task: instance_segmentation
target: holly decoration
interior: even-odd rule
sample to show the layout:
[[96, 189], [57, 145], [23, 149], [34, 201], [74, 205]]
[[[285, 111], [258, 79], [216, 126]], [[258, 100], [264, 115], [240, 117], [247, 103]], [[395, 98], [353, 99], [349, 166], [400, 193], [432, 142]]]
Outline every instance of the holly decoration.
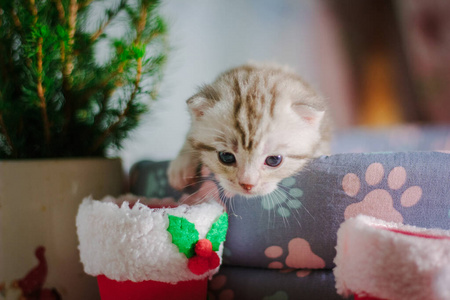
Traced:
[[211, 228], [204, 239], [199, 239], [199, 234], [193, 223], [189, 222], [186, 218], [169, 215], [169, 225], [167, 229], [172, 236], [172, 243], [176, 245], [181, 253], [185, 254], [188, 259], [188, 267], [193, 274], [201, 275], [209, 270], [217, 268], [220, 264], [220, 259], [216, 252], [218, 251], [221, 243], [225, 241], [226, 234], [228, 227], [228, 217], [227, 213], [223, 213], [212, 225]]

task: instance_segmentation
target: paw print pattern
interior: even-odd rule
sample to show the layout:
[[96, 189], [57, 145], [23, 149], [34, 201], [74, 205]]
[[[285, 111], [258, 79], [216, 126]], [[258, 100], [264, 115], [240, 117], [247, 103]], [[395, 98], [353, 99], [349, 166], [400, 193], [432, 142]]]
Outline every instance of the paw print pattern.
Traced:
[[[393, 191], [403, 189], [406, 182], [407, 176], [406, 170], [402, 166], [397, 166], [390, 171], [387, 177], [387, 189], [378, 188], [373, 190], [366, 194], [364, 198], [361, 202], [350, 204], [346, 209], [344, 213], [345, 220], [360, 214], [369, 215], [387, 221], [403, 223], [403, 217], [400, 212], [394, 208], [394, 200], [389, 190]], [[366, 170], [364, 181], [368, 186], [375, 187], [381, 184], [385, 176], [385, 169], [381, 163], [372, 163]], [[416, 205], [422, 196], [422, 190], [420, 186], [411, 186], [404, 190], [399, 199], [401, 206], [407, 208]], [[342, 180], [342, 187], [347, 196], [354, 197], [360, 192], [362, 183], [359, 177], [353, 173], [347, 173]]]
[[[225, 288], [227, 281], [227, 277], [224, 275], [219, 274], [219, 275], [214, 276], [210, 282], [209, 283], [209, 289], [212, 291], [208, 293], [208, 299], [213, 300], [233, 300], [235, 297], [233, 290]], [[217, 299], [216, 297], [214, 294], [217, 294]]]
[[276, 190], [272, 193], [263, 197], [261, 203], [263, 209], [268, 210], [275, 210], [281, 216], [285, 218], [291, 216], [291, 209], [298, 209], [302, 207], [302, 202], [298, 199], [303, 196], [303, 192], [300, 188], [295, 187], [296, 181], [294, 177], [286, 178], [280, 182], [280, 188]]
[[[313, 252], [309, 243], [309, 242], [304, 239], [300, 238], [295, 238], [290, 240], [288, 244], [288, 254], [285, 260], [285, 264], [279, 261], [273, 261], [267, 266], [272, 269], [281, 269], [285, 266], [292, 269], [303, 269], [296, 272], [297, 277], [305, 277], [310, 273], [310, 269], [320, 269], [325, 267], [325, 261], [320, 257]], [[275, 245], [269, 247], [265, 249], [265, 256], [272, 259], [278, 259], [282, 257], [284, 253], [284, 251], [282, 247]]]
[[158, 169], [153, 169], [148, 173], [147, 180], [147, 186], [146, 195], [150, 197], [156, 197], [161, 198], [165, 196], [168, 185], [168, 182], [166, 176], [166, 172], [164, 168], [156, 168]]

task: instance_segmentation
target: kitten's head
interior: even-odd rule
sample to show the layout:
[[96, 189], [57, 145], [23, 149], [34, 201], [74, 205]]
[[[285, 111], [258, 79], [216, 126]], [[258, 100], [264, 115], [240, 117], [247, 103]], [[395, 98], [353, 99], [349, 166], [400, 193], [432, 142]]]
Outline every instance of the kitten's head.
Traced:
[[189, 140], [193, 148], [199, 152], [201, 162], [216, 175], [221, 185], [226, 191], [247, 196], [265, 195], [274, 191], [281, 180], [298, 172], [306, 163], [308, 159], [328, 152], [328, 127], [325, 102], [307, 85], [296, 75], [290, 71], [278, 67], [256, 66], [245, 65], [222, 74], [214, 83], [205, 86], [195, 95], [187, 101], [192, 117], [192, 125]]

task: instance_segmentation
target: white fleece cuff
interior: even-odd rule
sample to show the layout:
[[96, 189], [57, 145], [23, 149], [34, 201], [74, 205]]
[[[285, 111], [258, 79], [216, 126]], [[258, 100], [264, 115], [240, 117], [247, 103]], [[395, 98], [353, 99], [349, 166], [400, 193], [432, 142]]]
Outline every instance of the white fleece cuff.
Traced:
[[407, 299], [411, 300], [436, 299], [450, 299], [450, 283], [448, 279], [450, 275], [450, 231], [437, 229], [427, 229], [395, 223], [387, 222], [370, 217], [360, 215], [355, 218], [349, 219], [342, 224], [338, 232], [334, 273], [336, 280], [336, 286], [338, 293], [346, 297], [353, 293], [362, 296], [370, 296], [385, 299]]
[[[224, 211], [223, 207], [214, 201], [191, 206], [183, 205], [174, 208], [152, 209], [135, 199], [131, 199], [132, 209], [129, 202], [109, 197], [100, 201], [89, 198], [84, 199], [80, 205], [76, 221], [80, 255], [86, 273], [95, 276], [102, 274], [111, 279], [118, 281], [130, 280], [136, 282], [151, 280], [172, 283], [180, 281], [197, 280], [212, 276], [219, 268], [212, 269], [201, 275], [195, 275], [187, 267], [188, 258], [172, 243], [172, 236], [167, 230], [169, 223], [168, 215], [186, 218], [190, 222], [195, 224], [200, 239], [205, 238], [212, 225]], [[223, 242], [217, 254], [222, 257]]]

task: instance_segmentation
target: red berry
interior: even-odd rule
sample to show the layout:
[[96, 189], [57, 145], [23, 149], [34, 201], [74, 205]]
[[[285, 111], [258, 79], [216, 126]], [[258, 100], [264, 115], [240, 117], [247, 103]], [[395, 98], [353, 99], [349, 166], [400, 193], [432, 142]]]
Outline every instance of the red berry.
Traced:
[[195, 257], [191, 257], [188, 261], [188, 267], [190, 271], [194, 274], [198, 275], [202, 275], [203, 274], [209, 270], [209, 262], [206, 258], [198, 256], [193, 256]]
[[220, 258], [217, 254], [216, 252], [212, 252], [214, 253], [208, 258], [209, 262], [209, 269], [213, 269], [217, 268], [220, 264]]
[[198, 256], [205, 257], [209, 257], [214, 253], [212, 250], [212, 243], [207, 239], [202, 239], [198, 241], [195, 246], [195, 252]]

